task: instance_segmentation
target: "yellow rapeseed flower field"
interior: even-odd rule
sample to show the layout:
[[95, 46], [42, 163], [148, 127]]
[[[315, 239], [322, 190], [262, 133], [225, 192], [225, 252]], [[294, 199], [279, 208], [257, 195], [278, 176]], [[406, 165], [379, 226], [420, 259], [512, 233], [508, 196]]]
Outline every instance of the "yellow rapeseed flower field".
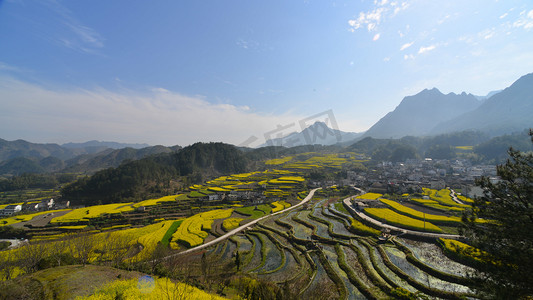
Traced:
[[146, 226], [143, 232], [144, 234], [140, 235], [137, 239], [138, 242], [143, 245], [142, 251], [133, 258], [137, 261], [146, 259], [150, 256], [155, 249], [157, 245], [157, 243], [161, 241], [166, 233], [169, 229], [171, 225], [176, 221], [174, 220], [170, 220]]
[[496, 263], [490, 258], [490, 254], [472, 246], [462, 242], [456, 240], [450, 239], [439, 238], [438, 240], [440, 244], [444, 249], [445, 252], [450, 252], [455, 254], [468, 260], [473, 261], [480, 263], [488, 263], [486, 262]]
[[365, 193], [365, 194], [355, 197], [359, 199], [364, 199], [373, 200], [377, 199], [383, 196], [382, 194], [376, 193]]
[[8, 226], [13, 224], [32, 220], [35, 217], [40, 215], [49, 214], [57, 212], [61, 212], [69, 209], [64, 209], [62, 210], [58, 210], [44, 211], [30, 214], [18, 215], [11, 217], [0, 219], [0, 226]]
[[470, 206], [466, 205], [460, 204], [453, 201], [449, 191], [448, 189], [434, 190], [436, 189], [423, 188], [424, 193], [431, 199], [436, 201], [440, 203], [441, 205], [455, 207], [463, 208], [467, 208]]
[[243, 218], [228, 218], [223, 221], [222, 226], [225, 231], [229, 231], [238, 227]]
[[203, 300], [218, 300], [227, 299], [216, 295], [207, 293], [195, 287], [182, 283], [175, 283], [167, 278], [153, 278], [148, 276], [144, 276], [138, 279], [122, 280], [115, 280], [96, 290], [92, 295], [85, 297], [78, 297], [77, 300], [106, 300], [119, 299], [139, 299], [180, 299]]
[[354, 230], [358, 233], [364, 235], [373, 235], [377, 236], [381, 234], [380, 230], [375, 229], [364, 224], [358, 220], [351, 218], [350, 217], [351, 222], [351, 226], [353, 230]]
[[421, 220], [424, 220], [437, 223], [444, 223], [452, 225], [459, 225], [461, 222], [461, 218], [454, 216], [449, 217], [440, 215], [426, 214], [417, 210], [407, 207], [397, 202], [391, 200], [385, 199], [380, 199], [381, 202], [384, 203], [390, 207], [395, 211], [401, 214]]
[[234, 210], [232, 209], [218, 209], [197, 214], [185, 219], [177, 230], [172, 236], [172, 239], [170, 245], [172, 249], [179, 249], [178, 243], [183, 243], [190, 247], [194, 247], [203, 243], [204, 239], [208, 236], [207, 232], [202, 230], [210, 230], [212, 224], [215, 219], [222, 219], [229, 218]]
[[442, 229], [429, 222], [424, 222], [420, 220], [414, 219], [397, 213], [389, 209], [385, 208], [364, 208], [364, 212], [370, 216], [383, 222], [403, 228], [415, 230], [442, 233]]
[[139, 202], [134, 204], [133, 207], [136, 208], [143, 206], [151, 206], [156, 205], [163, 202], [169, 202], [176, 201], [176, 198], [180, 196], [181, 195], [168, 195], [170, 196], [165, 196], [160, 198], [154, 199], [150, 199]]
[[51, 224], [55, 223], [82, 222], [86, 221], [89, 219], [99, 217], [105, 214], [113, 214], [130, 211], [134, 211], [133, 203], [112, 203], [114, 204], [99, 205], [82, 208], [75, 209], [68, 213], [62, 216], [51, 219]]
[[284, 201], [276, 201], [271, 203], [272, 207], [273, 205], [272, 212], [273, 213], [274, 213], [278, 211], [282, 210], [291, 206], [290, 204]]

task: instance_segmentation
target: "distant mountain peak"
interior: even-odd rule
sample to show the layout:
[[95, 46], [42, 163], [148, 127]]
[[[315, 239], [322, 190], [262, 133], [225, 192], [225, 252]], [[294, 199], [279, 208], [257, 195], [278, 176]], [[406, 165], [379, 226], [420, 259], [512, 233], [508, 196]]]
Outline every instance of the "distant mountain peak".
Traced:
[[284, 136], [268, 140], [263, 144], [258, 147], [273, 146], [280, 146], [291, 147], [305, 145], [312, 145], [316, 144], [323, 145], [330, 145], [353, 140], [360, 136], [362, 134], [350, 132], [345, 132], [329, 127], [325, 122], [318, 121], [305, 128], [300, 132], [293, 132]]
[[425, 95], [430, 94], [428, 95], [437, 94], [443, 94], [440, 90], [435, 87], [428, 89], [427, 88], [423, 90], [417, 94], [413, 95], [415, 96], [420, 95]]
[[304, 129], [304, 130], [308, 128], [312, 128], [325, 127], [329, 128], [327, 124], [324, 122], [320, 121], [316, 121], [316, 122]]
[[416, 136], [429, 134], [432, 128], [441, 122], [451, 119], [467, 111], [473, 110], [479, 106], [480, 102], [473, 95], [465, 93], [457, 94], [454, 93], [444, 94], [436, 88], [425, 89], [413, 96], [406, 96], [396, 108], [381, 119], [368, 130], [364, 135], [376, 138], [400, 138], [409, 135]]
[[510, 86], [501, 91], [491, 92], [488, 98], [482, 102], [480, 106], [473, 110], [439, 124], [433, 128], [432, 134], [469, 130], [476, 130], [488, 133], [492, 136], [517, 132], [533, 127], [533, 120], [531, 117], [533, 114], [533, 72], [521, 77]]

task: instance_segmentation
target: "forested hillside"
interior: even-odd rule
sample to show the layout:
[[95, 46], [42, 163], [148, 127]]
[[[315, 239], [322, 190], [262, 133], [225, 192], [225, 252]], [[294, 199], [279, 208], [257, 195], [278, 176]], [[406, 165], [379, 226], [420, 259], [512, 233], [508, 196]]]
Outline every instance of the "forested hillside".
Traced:
[[370, 156], [375, 160], [380, 161], [402, 161], [407, 158], [424, 157], [438, 159], [451, 159], [456, 158], [458, 153], [468, 154], [469, 158], [480, 162], [491, 163], [501, 163], [507, 156], [507, 152], [510, 146], [521, 151], [532, 151], [533, 149], [529, 140], [526, 130], [512, 134], [491, 138], [486, 133], [478, 131], [467, 131], [424, 137], [417, 137], [409, 136], [398, 139], [377, 139], [369, 137], [363, 139], [347, 147], [345, 150], [364, 153]]
[[181, 176], [188, 176], [184, 179], [190, 183], [201, 182], [204, 175], [213, 175], [225, 173], [233, 173], [244, 172], [247, 167], [247, 160], [243, 153], [234, 146], [221, 143], [196, 143], [183, 149], [176, 153], [165, 153], [125, 163], [116, 168], [111, 168], [100, 171], [91, 176], [79, 180], [63, 189], [62, 193], [65, 198], [75, 202], [88, 204], [97, 201], [104, 203], [119, 202], [141, 199], [149, 195], [162, 195], [173, 191], [180, 186], [171, 186], [171, 180]]

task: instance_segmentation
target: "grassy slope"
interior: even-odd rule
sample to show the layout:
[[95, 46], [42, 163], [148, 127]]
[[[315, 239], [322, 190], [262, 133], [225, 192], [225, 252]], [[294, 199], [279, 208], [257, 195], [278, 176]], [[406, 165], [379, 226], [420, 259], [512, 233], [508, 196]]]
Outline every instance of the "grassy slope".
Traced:
[[[62, 299], [74, 299], [79, 296], [86, 296], [99, 287], [118, 278], [125, 279], [137, 278], [144, 275], [138, 272], [131, 272], [113, 268], [101, 266], [87, 265], [85, 267], [78, 265], [71, 265], [42, 270], [27, 276], [23, 276], [11, 281], [5, 282], [6, 285], [15, 284], [22, 288], [26, 287], [32, 291], [19, 291], [35, 294], [43, 295], [47, 298]], [[7, 289], [0, 289], [0, 298], [4, 298], [5, 293]], [[40, 292], [35, 290], [36, 286], [40, 288]], [[28, 286], [29, 281], [34, 284]]]
[[37, 299], [41, 298], [50, 299], [74, 299], [81, 296], [87, 296], [108, 283], [119, 279], [123, 280], [143, 277], [143, 273], [122, 270], [109, 267], [90, 265], [83, 266], [77, 265], [71, 265], [42, 270], [27, 276], [22, 276], [13, 280], [0, 283], [0, 299], [20, 299], [22, 295], [26, 295], [27, 299]]

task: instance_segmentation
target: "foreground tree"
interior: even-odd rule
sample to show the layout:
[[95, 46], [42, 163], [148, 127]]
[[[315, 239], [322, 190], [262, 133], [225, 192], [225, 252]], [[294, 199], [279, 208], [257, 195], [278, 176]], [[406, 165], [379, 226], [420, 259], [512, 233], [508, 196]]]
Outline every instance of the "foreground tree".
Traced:
[[[497, 173], [501, 180], [495, 183], [484, 177], [476, 182], [485, 190], [484, 196], [476, 199], [472, 210], [464, 215], [464, 233], [474, 246], [487, 253], [484, 258], [485, 263], [481, 263], [473, 277], [474, 287], [479, 293], [491, 298], [504, 299], [521, 299], [533, 297], [533, 153], [523, 153], [510, 148], [509, 153], [509, 158], [506, 163], [497, 167]], [[479, 222], [479, 219], [492, 220], [488, 222]], [[533, 143], [533, 131], [530, 130], [530, 135]]]

